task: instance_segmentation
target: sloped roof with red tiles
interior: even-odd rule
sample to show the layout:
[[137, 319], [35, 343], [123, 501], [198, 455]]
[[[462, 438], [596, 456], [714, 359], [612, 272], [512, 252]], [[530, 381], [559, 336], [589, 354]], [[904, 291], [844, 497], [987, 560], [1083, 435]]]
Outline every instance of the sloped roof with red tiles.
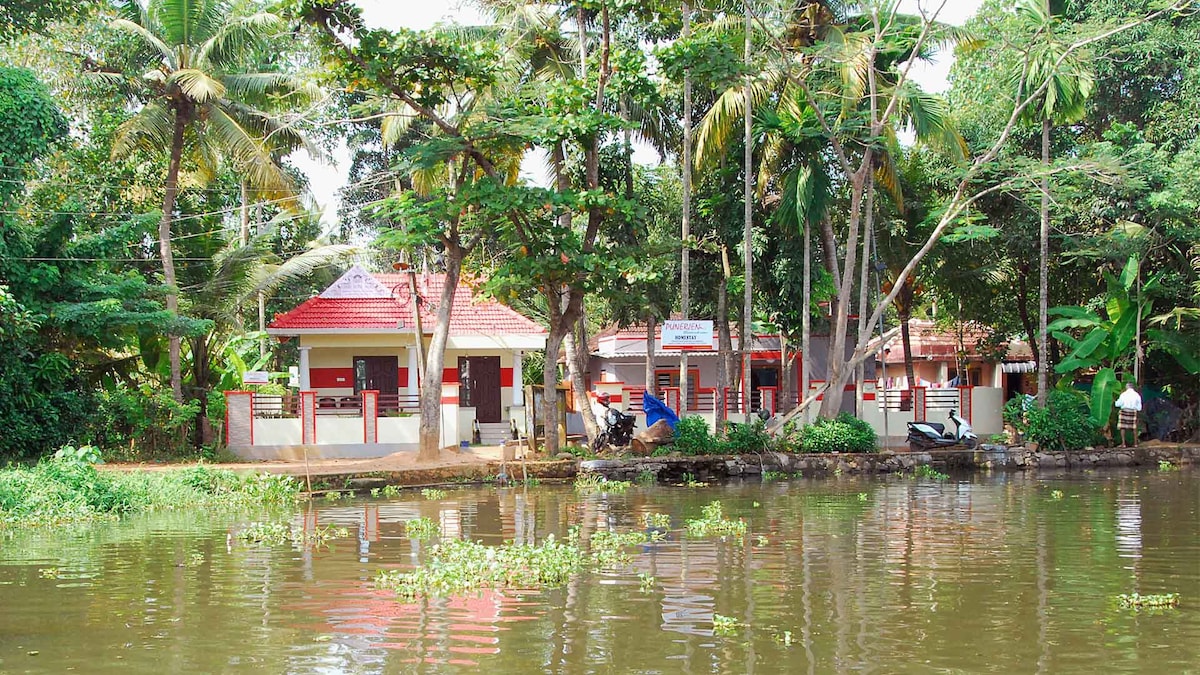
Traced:
[[[912, 355], [915, 360], [954, 361], [958, 352], [959, 338], [953, 329], [939, 327], [934, 321], [914, 319], [909, 322]], [[969, 323], [963, 329], [962, 342], [967, 360], [987, 360], [980, 348], [988, 339], [990, 333], [982, 326]], [[1007, 341], [1004, 361], [1026, 360], [1032, 358], [1031, 351], [1027, 343], [1020, 340]], [[897, 334], [884, 347], [889, 350], [885, 356], [886, 363], [904, 363], [904, 357], [901, 336]], [[878, 337], [872, 341], [872, 349], [877, 349]]]
[[[307, 300], [288, 312], [277, 314], [267, 329], [276, 334], [286, 334], [290, 331], [346, 331], [415, 330], [411, 285], [409, 274], [370, 274], [355, 265], [321, 294]], [[473, 296], [470, 279], [463, 278], [455, 289], [450, 329], [450, 335], [530, 335], [547, 333], [544, 328], [512, 309], [494, 300]], [[425, 334], [433, 331], [445, 281], [445, 274], [417, 274], [417, 292], [420, 299], [422, 327]]]

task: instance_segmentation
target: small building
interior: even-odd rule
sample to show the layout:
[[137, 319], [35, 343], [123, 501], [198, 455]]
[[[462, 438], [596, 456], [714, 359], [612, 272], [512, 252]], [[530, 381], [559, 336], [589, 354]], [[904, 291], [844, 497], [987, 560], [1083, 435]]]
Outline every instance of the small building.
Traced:
[[[749, 400], [744, 407], [739, 399], [737, 383], [741, 370], [740, 337], [734, 329], [731, 339], [734, 356], [734, 369], [730, 376], [732, 390], [726, 393], [727, 414], [741, 413], [743, 407], [751, 411], [763, 408], [773, 413], [796, 406], [802, 375], [802, 361], [797, 340], [788, 343], [788, 354], [793, 360], [790, 386], [784, 387], [783, 341], [779, 335], [755, 334], [751, 343], [751, 370], [748, 384]], [[627, 407], [640, 411], [640, 395], [645, 388], [646, 370], [646, 326], [642, 324], [623, 328], [614, 326], [599, 333], [590, 339], [590, 385], [601, 383], [620, 383], [628, 398]], [[711, 413], [716, 407], [718, 349], [688, 350], [687, 410], [702, 413]], [[661, 324], [656, 328], [654, 354], [655, 386], [663, 400], [673, 408], [680, 409], [680, 351], [663, 349]], [[827, 371], [828, 337], [814, 335], [811, 339], [812, 358], [810, 377], [813, 388], [823, 382]], [[845, 410], [854, 411], [854, 395], [848, 395], [843, 403]], [[866, 377], [874, 377], [872, 365], [868, 363]], [[787, 402], [782, 399], [783, 391], [789, 392]], [[854, 349], [850, 344], [846, 351], [848, 356]], [[718, 341], [714, 333], [713, 345]]]
[[[371, 457], [416, 448], [420, 389], [417, 341], [417, 306], [426, 349], [434, 328], [445, 277], [441, 274], [415, 274], [418, 302], [414, 303], [411, 274], [372, 274], [356, 264], [320, 294], [275, 317], [266, 332], [279, 339], [299, 342], [298, 392], [276, 397], [229, 391], [231, 404], [249, 401], [251, 409], [246, 420], [239, 406], [226, 425], [230, 448], [248, 458], [292, 456], [305, 445], [311, 457]], [[523, 352], [545, 349], [546, 329], [506, 306], [473, 293], [471, 280], [463, 277], [454, 294], [450, 328], [443, 364], [443, 446], [453, 446], [471, 440], [477, 428], [483, 441], [508, 438], [511, 425], [524, 426], [524, 400], [521, 369]]]
[[902, 340], [898, 334], [885, 344], [883, 361], [877, 365], [881, 378], [885, 378], [888, 390], [900, 391], [919, 386], [934, 388], [961, 386], [979, 386], [1003, 389], [1006, 399], [1017, 393], [1031, 393], [1033, 384], [1028, 375], [1036, 370], [1029, 344], [1020, 340], [1008, 341], [989, 353], [986, 346], [991, 333], [983, 327], [969, 322], [961, 330], [939, 327], [934, 321], [913, 319], [909, 323], [909, 329], [915, 382], [908, 382]]

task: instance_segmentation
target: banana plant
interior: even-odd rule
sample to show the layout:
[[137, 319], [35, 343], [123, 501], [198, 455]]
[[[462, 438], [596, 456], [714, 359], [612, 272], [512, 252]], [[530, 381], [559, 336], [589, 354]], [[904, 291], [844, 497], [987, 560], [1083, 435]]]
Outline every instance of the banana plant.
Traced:
[[[1090, 418], [1097, 427], [1106, 426], [1112, 413], [1114, 401], [1119, 389], [1118, 373], [1130, 370], [1136, 354], [1135, 339], [1138, 335], [1140, 322], [1153, 312], [1153, 299], [1138, 299], [1153, 293], [1159, 284], [1160, 275], [1154, 275], [1144, 281], [1136, 293], [1134, 288], [1138, 275], [1139, 260], [1132, 256], [1118, 276], [1105, 271], [1106, 295], [1102, 314], [1082, 307], [1056, 307], [1049, 312], [1058, 318], [1047, 327], [1052, 335], [1070, 349], [1065, 359], [1055, 367], [1057, 373], [1072, 376], [1093, 371]], [[1200, 360], [1182, 348], [1175, 332], [1163, 330], [1144, 330], [1142, 334], [1144, 343], [1152, 349], [1160, 349], [1172, 355], [1179, 365], [1190, 373], [1200, 373]]]

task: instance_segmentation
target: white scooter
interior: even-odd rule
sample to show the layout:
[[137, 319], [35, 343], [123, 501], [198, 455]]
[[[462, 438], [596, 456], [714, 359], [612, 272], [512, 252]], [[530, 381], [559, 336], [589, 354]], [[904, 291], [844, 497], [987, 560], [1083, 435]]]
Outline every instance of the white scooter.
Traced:
[[955, 425], [956, 429], [952, 432], [946, 429], [946, 425], [939, 423], [923, 421], [909, 422], [907, 439], [912, 451], [927, 450], [961, 445], [971, 450], [978, 446], [978, 438], [971, 426], [967, 421], [958, 415], [956, 410], [950, 409], [949, 418]]

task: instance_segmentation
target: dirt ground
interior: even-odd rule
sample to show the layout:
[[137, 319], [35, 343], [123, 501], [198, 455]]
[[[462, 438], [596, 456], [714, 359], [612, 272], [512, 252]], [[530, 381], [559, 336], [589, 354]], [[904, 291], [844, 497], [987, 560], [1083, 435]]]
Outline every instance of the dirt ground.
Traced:
[[[215, 468], [250, 471], [260, 471], [298, 476], [309, 474], [317, 476], [382, 472], [425, 471], [436, 469], [487, 465], [501, 461], [501, 447], [480, 446], [464, 449], [458, 452], [443, 450], [437, 461], [417, 463], [414, 451], [399, 452], [384, 457], [361, 459], [312, 459], [307, 464], [303, 461], [276, 461], [225, 463], [209, 463], [205, 465]], [[109, 470], [167, 470], [190, 466], [190, 463], [157, 464], [139, 463], [115, 463], [102, 466]]]

